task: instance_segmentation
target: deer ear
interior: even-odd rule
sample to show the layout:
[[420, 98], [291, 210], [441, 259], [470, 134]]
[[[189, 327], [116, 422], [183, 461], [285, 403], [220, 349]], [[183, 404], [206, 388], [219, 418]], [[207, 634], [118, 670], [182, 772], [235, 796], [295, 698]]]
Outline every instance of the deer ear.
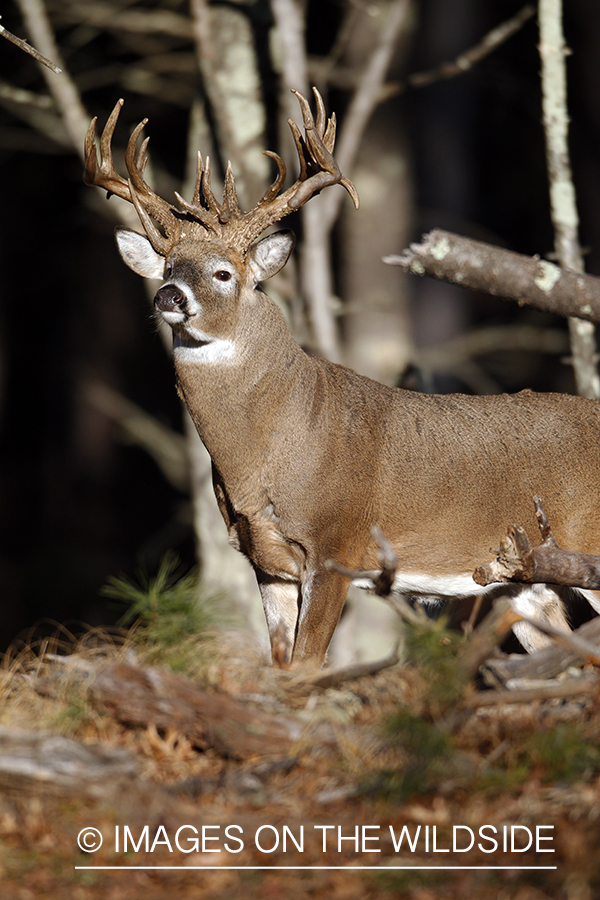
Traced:
[[148, 278], [162, 279], [164, 275], [165, 259], [156, 252], [146, 237], [128, 228], [118, 227], [115, 231], [115, 236], [119, 252], [126, 265], [139, 275]]
[[257, 283], [265, 280], [276, 274], [286, 263], [295, 245], [295, 237], [292, 231], [284, 230], [267, 236], [251, 248], [249, 256], [249, 262]]

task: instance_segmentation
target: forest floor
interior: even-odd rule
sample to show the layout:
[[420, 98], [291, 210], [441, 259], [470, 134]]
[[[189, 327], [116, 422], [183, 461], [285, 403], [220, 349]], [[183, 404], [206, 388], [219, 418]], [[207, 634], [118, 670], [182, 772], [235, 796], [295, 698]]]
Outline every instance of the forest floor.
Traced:
[[192, 668], [133, 636], [115, 642], [95, 633], [65, 649], [65, 640], [34, 647], [6, 659], [2, 674], [0, 716], [0, 896], [5, 900], [51, 897], [55, 900], [123, 900], [265, 898], [348, 900], [373, 898], [513, 900], [592, 900], [600, 895], [600, 676], [594, 664], [580, 660], [550, 679], [514, 683], [511, 699], [506, 685], [487, 686], [464, 665], [466, 641], [435, 624], [408, 641], [407, 662], [356, 677], [348, 670], [329, 686], [315, 671], [273, 669], [245, 636], [234, 633], [198, 642]]

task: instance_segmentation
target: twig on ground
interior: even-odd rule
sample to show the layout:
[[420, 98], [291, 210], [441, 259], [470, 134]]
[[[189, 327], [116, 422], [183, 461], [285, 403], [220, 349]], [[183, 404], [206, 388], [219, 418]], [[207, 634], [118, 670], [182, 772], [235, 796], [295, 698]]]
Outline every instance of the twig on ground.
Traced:
[[466, 697], [463, 702], [464, 706], [472, 709], [487, 706], [495, 706], [503, 704], [534, 702], [538, 700], [555, 699], [593, 694], [597, 692], [600, 682], [598, 677], [587, 678], [577, 677], [559, 684], [551, 684], [529, 689], [514, 691], [509, 690], [485, 691], [478, 692]]
[[371, 676], [385, 669], [397, 665], [399, 661], [398, 650], [397, 645], [390, 655], [380, 660], [364, 663], [359, 663], [340, 668], [328, 670], [313, 677], [306, 680], [307, 685], [324, 689], [337, 686], [344, 682], [367, 676]]

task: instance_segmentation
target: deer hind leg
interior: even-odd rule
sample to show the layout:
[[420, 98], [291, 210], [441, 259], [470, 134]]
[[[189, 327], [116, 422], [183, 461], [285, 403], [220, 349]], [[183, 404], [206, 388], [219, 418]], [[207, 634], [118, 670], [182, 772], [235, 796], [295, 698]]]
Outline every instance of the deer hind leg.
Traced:
[[596, 612], [600, 615], [600, 590], [593, 590], [580, 588], [576, 588], [577, 593], [582, 594]]
[[[563, 589], [559, 587], [542, 584], [532, 584], [518, 589], [512, 596], [511, 605], [516, 612], [531, 619], [537, 619], [562, 631], [569, 632], [570, 628], [564, 612], [563, 600], [567, 595], [570, 589]], [[529, 623], [521, 621], [512, 626], [513, 632], [527, 652], [532, 653], [547, 646], [553, 641]]]
[[298, 618], [300, 587], [298, 583], [274, 577], [256, 569], [257, 579], [267, 623], [273, 661], [275, 665], [286, 666], [291, 663]]

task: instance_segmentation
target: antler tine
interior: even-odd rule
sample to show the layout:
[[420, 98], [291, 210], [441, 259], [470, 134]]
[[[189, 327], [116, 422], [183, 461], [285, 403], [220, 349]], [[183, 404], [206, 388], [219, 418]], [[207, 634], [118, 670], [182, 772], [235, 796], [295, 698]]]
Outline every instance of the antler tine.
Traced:
[[198, 220], [207, 230], [214, 232], [218, 231], [218, 226], [222, 221], [224, 214], [223, 209], [215, 198], [210, 185], [210, 157], [206, 158], [205, 165], [199, 152], [198, 154], [197, 174], [194, 194], [191, 202], [186, 201], [178, 192], [174, 193], [182, 209]]
[[231, 162], [229, 160], [227, 167], [224, 183], [223, 204], [223, 213], [227, 218], [227, 222], [232, 214], [239, 213], [239, 206]]
[[[314, 89], [317, 106], [317, 124], [315, 124], [308, 102], [299, 92], [293, 91], [299, 101], [302, 110], [305, 133], [303, 142], [298, 127], [290, 123], [300, 158], [301, 168], [297, 189], [288, 202], [289, 207], [294, 210], [299, 208], [315, 194], [328, 185], [339, 183], [345, 187], [357, 208], [359, 204], [358, 194], [352, 182], [342, 174], [332, 153], [335, 137], [336, 120], [332, 115], [325, 129], [325, 115], [323, 102], [320, 93]], [[304, 151], [305, 146], [308, 153], [308, 160]], [[316, 171], [309, 175], [311, 169]]]
[[[176, 212], [172, 206], [153, 192], [142, 177], [148, 161], [148, 139], [144, 140], [136, 156], [137, 141], [148, 120], [144, 119], [132, 132], [126, 150], [125, 160], [129, 176], [127, 180], [118, 175], [114, 167], [112, 155], [112, 140], [120, 112], [125, 101], [119, 99], [109, 116], [100, 138], [100, 161], [96, 149], [96, 118], [92, 120], [85, 139], [85, 159], [84, 182], [89, 185], [96, 185], [132, 203], [138, 213], [141, 222], [154, 249], [162, 255], [167, 255], [171, 246], [177, 241], [181, 230], [181, 222], [177, 219]], [[164, 230], [164, 236], [151, 219], [155, 219]]]
[[292, 133], [298, 155], [300, 167], [300, 171], [298, 181], [302, 182], [305, 181], [308, 176], [307, 157], [307, 148], [298, 126], [290, 117], [288, 120], [288, 124]]
[[201, 191], [208, 207], [209, 211], [216, 215], [219, 220], [221, 220], [222, 208], [218, 202], [212, 190], [210, 179], [211, 172], [210, 157], [207, 155], [205, 168], [202, 180]]
[[278, 172], [273, 182], [265, 192], [258, 204], [259, 205], [269, 202], [276, 197], [284, 183], [287, 173], [286, 165], [282, 158], [276, 153], [272, 151], [263, 151], [263, 154], [274, 160], [278, 168]]
[[126, 180], [119, 176], [114, 167], [111, 149], [111, 143], [118, 117], [124, 101], [120, 99], [113, 109], [103, 130], [100, 140], [100, 161], [98, 157], [96, 146], [96, 128], [97, 116], [92, 121], [88, 129], [84, 143], [85, 159], [85, 166], [83, 179], [86, 184], [98, 186], [126, 200], [130, 200], [128, 185]]
[[143, 142], [138, 153], [136, 160], [136, 167], [142, 177], [149, 159], [147, 150], [149, 142], [149, 136]]
[[200, 205], [201, 202], [200, 197], [200, 191], [202, 176], [204, 169], [202, 157], [200, 151], [197, 151], [197, 161], [196, 178], [193, 196], [192, 197], [192, 204]]
[[334, 148], [336, 135], [336, 128], [337, 122], [335, 113], [334, 111], [328, 121], [325, 133], [322, 138], [323, 143], [329, 152], [332, 153]]
[[316, 87], [313, 87], [313, 93], [315, 98], [317, 109], [317, 115], [315, 127], [319, 135], [322, 137], [325, 131], [325, 127], [327, 120], [325, 105], [322, 96]]
[[129, 178], [128, 183], [132, 202], [140, 219], [141, 223], [152, 246], [157, 253], [166, 257], [168, 254], [172, 245], [178, 240], [181, 230], [181, 223], [173, 218], [169, 236], [165, 237], [156, 226], [141, 200], [131, 178]]

